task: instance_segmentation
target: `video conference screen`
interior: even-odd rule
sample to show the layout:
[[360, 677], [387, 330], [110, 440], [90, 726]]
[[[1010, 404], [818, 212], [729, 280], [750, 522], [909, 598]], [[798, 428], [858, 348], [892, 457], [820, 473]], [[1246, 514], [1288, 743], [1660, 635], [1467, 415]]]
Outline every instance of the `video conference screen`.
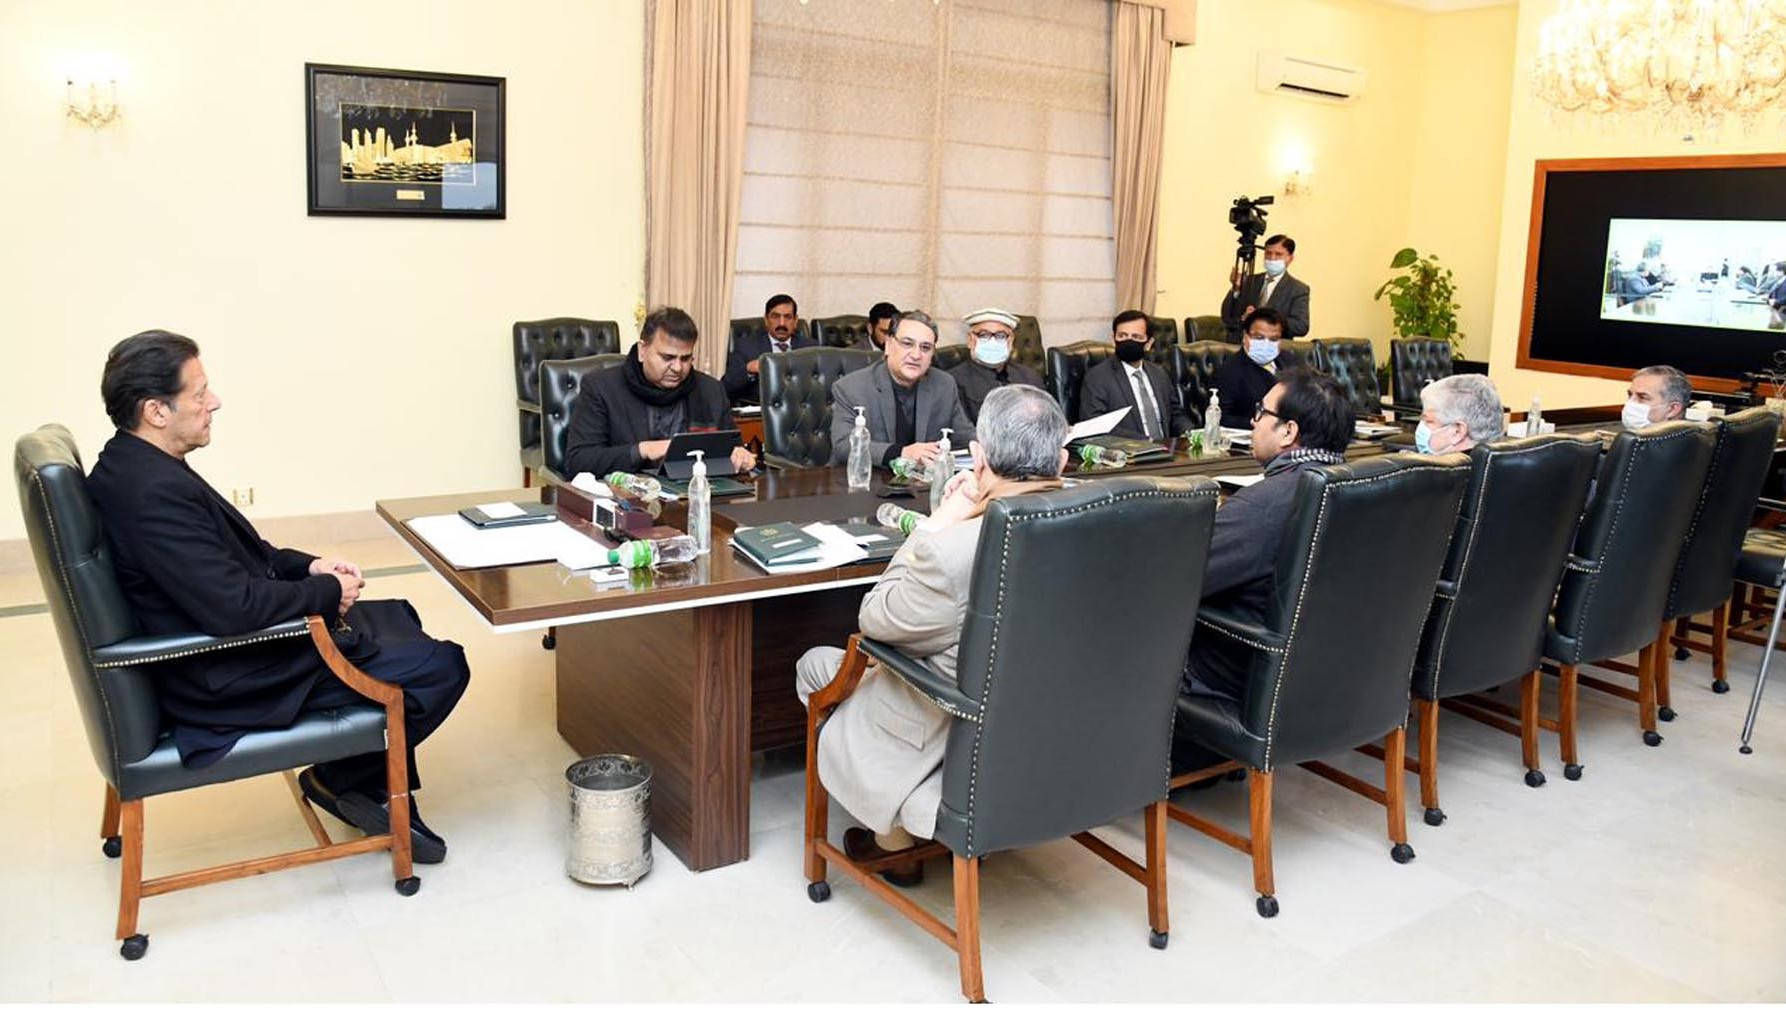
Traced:
[[1532, 359], [1631, 370], [1654, 364], [1672, 364], [1690, 375], [1740, 380], [1749, 372], [1774, 367], [1774, 354], [1786, 346], [1786, 220], [1786, 167], [1577, 169], [1558, 166], [1546, 170], [1527, 355]]

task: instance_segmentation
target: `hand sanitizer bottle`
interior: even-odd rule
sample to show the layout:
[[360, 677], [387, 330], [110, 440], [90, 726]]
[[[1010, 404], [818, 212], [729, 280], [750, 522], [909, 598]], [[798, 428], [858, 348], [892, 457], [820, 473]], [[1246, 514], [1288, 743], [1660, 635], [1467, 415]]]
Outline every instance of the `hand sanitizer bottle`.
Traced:
[[704, 451], [696, 450], [689, 454], [695, 461], [687, 489], [687, 517], [688, 533], [694, 540], [697, 554], [709, 554], [711, 547], [711, 493], [704, 460]]
[[867, 490], [870, 486], [871, 464], [870, 457], [870, 434], [868, 429], [863, 407], [857, 406], [853, 429], [850, 436], [847, 466], [847, 487], [852, 490]]
[[955, 471], [950, 442], [951, 429], [943, 428], [938, 445], [938, 454], [932, 466], [930, 488], [930, 505], [933, 514], [943, 501], [945, 487]]

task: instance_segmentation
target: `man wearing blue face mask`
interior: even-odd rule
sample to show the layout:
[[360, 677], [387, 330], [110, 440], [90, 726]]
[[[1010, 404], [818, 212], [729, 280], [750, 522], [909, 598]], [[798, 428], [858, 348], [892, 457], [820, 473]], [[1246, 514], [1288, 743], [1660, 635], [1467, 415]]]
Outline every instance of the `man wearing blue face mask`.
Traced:
[[1263, 272], [1241, 280], [1237, 273], [1231, 274], [1230, 288], [1221, 306], [1221, 316], [1232, 340], [1244, 330], [1245, 320], [1256, 309], [1272, 309], [1282, 318], [1284, 338], [1295, 339], [1304, 337], [1310, 332], [1309, 309], [1310, 288], [1306, 283], [1290, 275], [1287, 271], [1295, 256], [1296, 244], [1292, 238], [1279, 234], [1266, 238], [1262, 257]]
[[1278, 372], [1303, 364], [1294, 353], [1279, 350], [1285, 326], [1281, 316], [1272, 309], [1256, 309], [1247, 314], [1242, 342], [1243, 354], [1231, 355], [1216, 371], [1212, 384], [1218, 393], [1225, 418], [1248, 418], [1275, 382]]
[[1457, 374], [1428, 383], [1420, 392], [1422, 415], [1414, 434], [1416, 450], [1423, 454], [1467, 452], [1477, 444], [1500, 438], [1504, 433], [1504, 417], [1498, 392], [1486, 376], [1475, 374]]
[[1010, 359], [1017, 316], [999, 308], [986, 308], [967, 315], [964, 319], [968, 329], [969, 360], [949, 370], [957, 385], [962, 406], [969, 419], [977, 421], [981, 405], [991, 391], [1003, 386], [1017, 384], [1043, 389], [1042, 377], [1033, 369]]

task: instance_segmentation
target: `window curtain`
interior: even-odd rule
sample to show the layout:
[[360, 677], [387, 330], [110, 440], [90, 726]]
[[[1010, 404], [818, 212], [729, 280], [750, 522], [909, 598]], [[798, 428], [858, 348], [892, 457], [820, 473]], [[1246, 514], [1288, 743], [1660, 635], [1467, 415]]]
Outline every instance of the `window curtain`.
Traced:
[[746, 114], [750, 84], [752, 0], [650, 0], [646, 77], [646, 302], [653, 308], [666, 305], [682, 307], [694, 318], [702, 336], [696, 352], [696, 368], [716, 377], [724, 372], [738, 228]]
[[1164, 32], [1168, 12], [1155, 0], [1117, 0], [1111, 40], [1111, 92], [1113, 143], [1112, 197], [1114, 222], [1116, 304], [1153, 313], [1157, 292], [1157, 245], [1160, 172], [1172, 46]]

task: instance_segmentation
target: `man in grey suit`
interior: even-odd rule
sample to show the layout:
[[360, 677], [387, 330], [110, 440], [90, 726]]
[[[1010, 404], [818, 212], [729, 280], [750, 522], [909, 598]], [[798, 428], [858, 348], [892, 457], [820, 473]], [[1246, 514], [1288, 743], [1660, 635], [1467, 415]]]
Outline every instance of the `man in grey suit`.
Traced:
[[901, 314], [883, 361], [839, 378], [832, 386], [832, 465], [845, 465], [857, 406], [864, 407], [870, 434], [871, 461], [886, 467], [896, 458], [903, 457], [919, 468], [926, 467], [937, 457], [942, 428], [951, 429], [951, 447], [960, 447], [975, 437], [974, 425], [961, 407], [956, 383], [948, 373], [931, 368], [938, 339], [935, 322], [923, 312], [911, 311]]
[[1145, 357], [1151, 346], [1148, 316], [1139, 310], [1125, 310], [1113, 319], [1114, 355], [1087, 370], [1081, 384], [1079, 420], [1085, 420], [1126, 406], [1131, 409], [1111, 431], [1113, 435], [1159, 442], [1179, 435], [1190, 429], [1189, 416], [1178, 403], [1165, 370]]
[[1222, 302], [1221, 315], [1231, 343], [1239, 343], [1244, 320], [1257, 308], [1270, 308], [1284, 319], [1284, 338], [1295, 339], [1305, 337], [1309, 332], [1309, 285], [1287, 273], [1295, 254], [1296, 242], [1286, 235], [1277, 234], [1266, 238], [1263, 254], [1263, 272], [1251, 275], [1242, 282], [1237, 273], [1231, 274], [1230, 289]]
[[[969, 443], [974, 469], [952, 477], [941, 505], [913, 531], [860, 605], [858, 620], [863, 635], [892, 644], [953, 682], [983, 512], [990, 500], [1061, 487], [1067, 420], [1052, 398], [1034, 387], [1011, 385], [992, 390], [981, 409], [979, 439]], [[845, 851], [855, 860], [869, 860], [908, 849], [933, 835], [940, 800], [944, 746], [953, 718], [900, 678], [870, 667], [857, 688], [826, 721], [818, 743], [819, 777], [831, 795], [864, 826], [844, 833]], [[797, 663], [797, 691], [802, 703], [835, 678], [845, 653], [836, 647], [820, 646], [808, 650]], [[922, 882], [922, 865], [914, 860], [883, 873], [894, 885], [909, 886]]]

